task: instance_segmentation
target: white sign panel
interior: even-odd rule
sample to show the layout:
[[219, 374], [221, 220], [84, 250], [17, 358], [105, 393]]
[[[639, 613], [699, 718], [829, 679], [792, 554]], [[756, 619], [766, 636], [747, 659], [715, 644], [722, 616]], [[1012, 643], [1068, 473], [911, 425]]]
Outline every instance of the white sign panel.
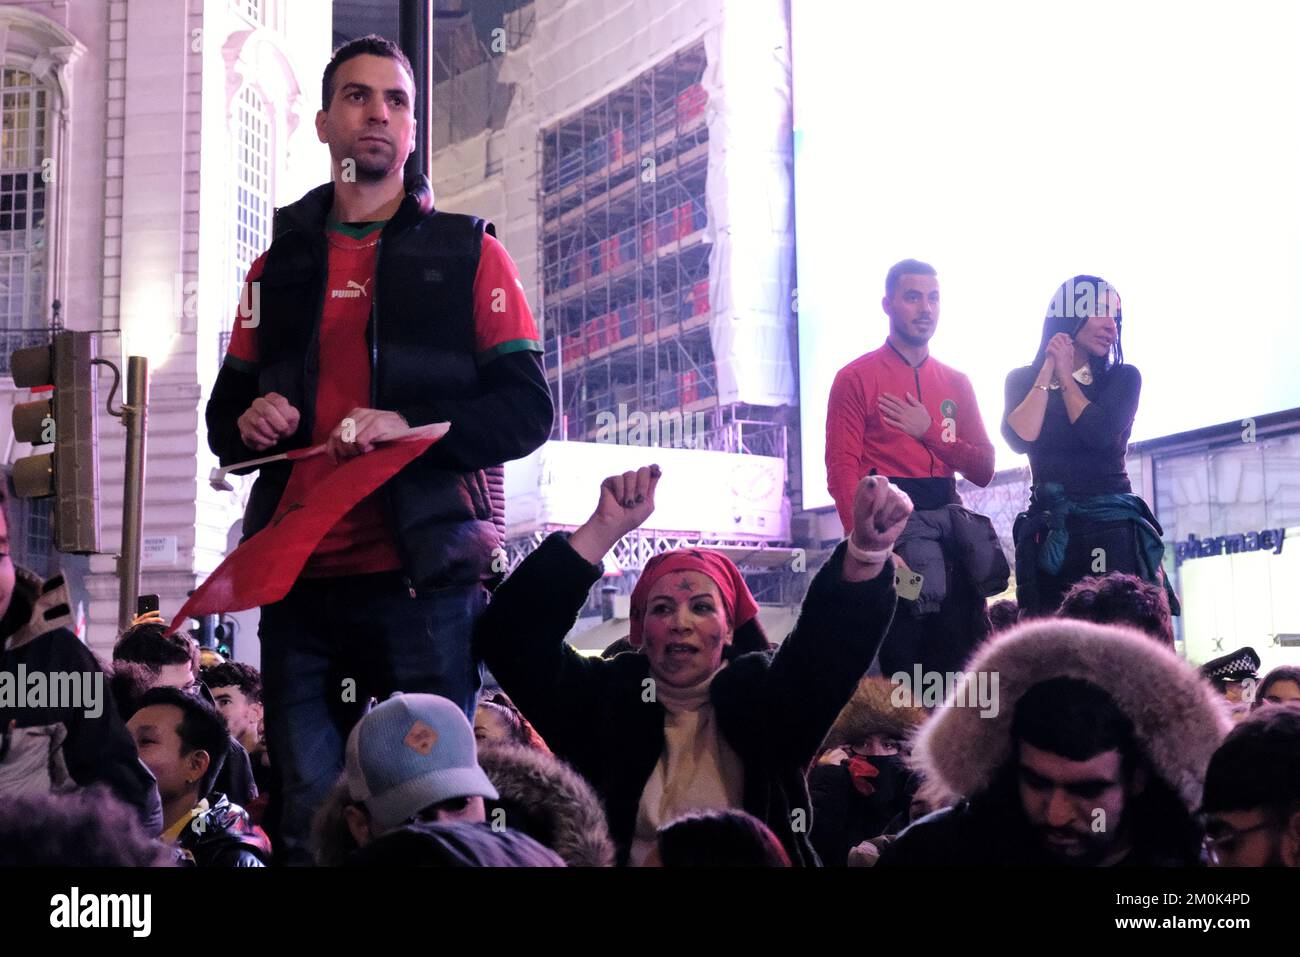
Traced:
[[1300, 634], [1300, 591], [1294, 587], [1300, 576], [1300, 528], [1287, 528], [1280, 552], [1268, 549], [1184, 560], [1178, 568], [1178, 590], [1183, 609], [1183, 634], [1187, 659], [1198, 665], [1244, 646], [1254, 647], [1262, 660], [1260, 675], [1280, 664], [1300, 664], [1300, 649], [1282, 646], [1277, 635]]
[[784, 493], [785, 467], [781, 458], [698, 450], [555, 441], [546, 443], [529, 457], [506, 465], [507, 533], [511, 536], [527, 534], [544, 525], [579, 526], [590, 517], [598, 501], [600, 483], [605, 477], [657, 463], [663, 473], [656, 492], [656, 509], [643, 527], [668, 532], [681, 532], [719, 538], [733, 537], [775, 541], [790, 539], [790, 507]]
[[178, 537], [174, 535], [168, 536], [145, 536], [142, 540], [141, 567], [161, 567], [175, 565], [177, 556]]

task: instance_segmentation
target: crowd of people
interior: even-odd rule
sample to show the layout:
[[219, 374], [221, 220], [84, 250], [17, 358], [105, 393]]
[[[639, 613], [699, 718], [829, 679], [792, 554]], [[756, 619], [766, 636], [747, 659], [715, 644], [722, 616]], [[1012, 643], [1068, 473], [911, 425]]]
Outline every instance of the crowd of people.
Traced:
[[[400, 692], [370, 704], [346, 737], [343, 768], [313, 815], [307, 843], [316, 866], [942, 866], [1013, 865], [1300, 866], [1300, 668], [1280, 667], [1259, 682], [1248, 713], [1234, 724], [1228, 701], [1209, 678], [1174, 653], [1164, 588], [1123, 572], [1085, 578], [1069, 588], [1058, 612], [990, 629], [959, 677], [999, 676], [997, 714], [962, 705], [952, 690], [938, 708], [898, 699], [899, 678], [867, 674], [898, 612], [892, 549], [914, 512], [908, 496], [883, 478], [864, 476], [854, 496], [851, 532], [812, 579], [795, 630], [773, 648], [740, 571], [721, 554], [702, 549], [667, 552], [647, 565], [632, 596], [630, 649], [604, 657], [583, 656], [565, 642], [609, 547], [651, 515], [660, 471], [649, 467], [602, 482], [598, 507], [587, 524], [544, 541], [500, 586], [475, 628], [474, 645], [498, 685], [480, 692], [472, 724], [458, 704], [438, 694]], [[267, 751], [258, 669], [201, 652], [194, 640], [145, 615], [123, 633], [104, 668], [66, 626], [66, 587], [21, 575], [8, 578], [3, 670], [76, 668], [104, 675], [104, 707], [93, 718], [69, 708], [0, 708], [6, 727], [0, 761], [0, 864], [266, 867], [275, 860], [277, 766]]]
[[[1161, 526], [1131, 485], [1123, 462], [1142, 381], [1122, 353], [1118, 292], [1099, 276], [1074, 276], [1053, 295], [1033, 362], [1008, 374], [1001, 434], [1030, 461], [1033, 492], [1014, 528], [1016, 600], [1002, 599], [1013, 571], [989, 518], [963, 507], [955, 476], [988, 485], [995, 459], [968, 377], [929, 355], [940, 312], [938, 274], [928, 263], [905, 259], [888, 272], [881, 306], [890, 323], [885, 344], [841, 369], [828, 399], [826, 479], [845, 533], [810, 579], [794, 631], [769, 637], [740, 568], [710, 548], [668, 550], [645, 562], [630, 596], [629, 634], [600, 657], [581, 655], [566, 641], [612, 548], [651, 517], [662, 473], [656, 464], [602, 479], [592, 518], [571, 532], [555, 532], [505, 575], [503, 466], [545, 442], [554, 416], [537, 329], [514, 264], [486, 220], [436, 210], [427, 178], [402, 175], [415, 141], [412, 67], [393, 42], [371, 35], [339, 48], [324, 71], [316, 131], [331, 153], [332, 180], [277, 212], [273, 243], [249, 270], [261, 315], [236, 327], [204, 415], [210, 449], [233, 474], [256, 473], [244, 519], [244, 539], [274, 526], [337, 466], [421, 426], [448, 421], [450, 430], [322, 534], [284, 595], [260, 606], [260, 668], [221, 658], [147, 614], [125, 629], [102, 664], [71, 630], [68, 589], [60, 577], [43, 582], [0, 555], [0, 864], [198, 866], [607, 866], [1300, 865], [1300, 670], [1281, 667], [1257, 682], [1258, 657], [1248, 647], [1196, 670], [1174, 651], [1178, 598], [1162, 570]], [[51, 698], [12, 694], [15, 676], [78, 676]], [[257, 464], [284, 452], [324, 453]]]

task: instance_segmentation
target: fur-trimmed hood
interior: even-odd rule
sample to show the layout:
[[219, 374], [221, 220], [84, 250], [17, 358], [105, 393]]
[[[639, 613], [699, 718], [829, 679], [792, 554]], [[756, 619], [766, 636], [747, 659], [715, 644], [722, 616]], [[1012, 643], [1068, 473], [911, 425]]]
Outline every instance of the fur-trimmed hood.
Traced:
[[1030, 687], [1049, 679], [1068, 676], [1087, 680], [1107, 692], [1131, 722], [1155, 770], [1191, 810], [1199, 805], [1208, 761], [1230, 727], [1226, 704], [1197, 672], [1166, 647], [1133, 629], [1065, 619], [1047, 619], [1025, 623], [985, 644], [967, 663], [966, 673], [996, 673], [999, 680], [999, 708], [995, 717], [981, 717], [980, 708], [944, 706], [925, 723], [916, 738], [911, 762], [951, 800], [972, 797], [986, 790], [1011, 754], [1010, 728], [1019, 699]]
[[870, 734], [883, 734], [902, 739], [910, 738], [923, 723], [928, 715], [921, 707], [896, 707], [892, 700], [894, 686], [889, 679], [878, 676], [863, 676], [851, 698], [841, 711], [823, 742], [823, 750], [860, 742]]
[[516, 810], [529, 820], [520, 829], [555, 851], [571, 867], [609, 867], [615, 865], [616, 849], [610, 835], [603, 805], [589, 783], [565, 763], [548, 752], [513, 744], [492, 744], [479, 747], [478, 762], [500, 795], [500, 804], [510, 813]]

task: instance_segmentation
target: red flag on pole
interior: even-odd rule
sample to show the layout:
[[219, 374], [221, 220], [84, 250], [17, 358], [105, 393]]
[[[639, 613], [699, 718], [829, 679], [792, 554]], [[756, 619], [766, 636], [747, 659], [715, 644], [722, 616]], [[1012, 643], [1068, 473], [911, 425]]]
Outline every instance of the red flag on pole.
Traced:
[[287, 594], [313, 552], [329, 530], [350, 510], [448, 432], [449, 423], [436, 423], [409, 430], [399, 437], [377, 445], [374, 449], [339, 464], [324, 480], [314, 485], [293, 501], [282, 500], [269, 524], [235, 549], [190, 596], [173, 619], [166, 633], [175, 632], [187, 618], [217, 613], [238, 611], [278, 601]]

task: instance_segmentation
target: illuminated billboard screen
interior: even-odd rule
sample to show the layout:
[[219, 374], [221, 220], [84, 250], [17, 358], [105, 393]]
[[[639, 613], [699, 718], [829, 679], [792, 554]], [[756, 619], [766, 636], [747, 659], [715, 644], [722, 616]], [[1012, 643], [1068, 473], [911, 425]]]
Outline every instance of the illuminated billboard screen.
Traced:
[[1286, 2], [1209, 5], [1166, 2], [876, 3], [794, 0], [792, 16], [803, 489], [805, 508], [829, 505], [824, 460], [825, 403], [838, 368], [883, 344], [888, 328], [880, 305], [886, 271], [898, 259], [920, 258], [938, 269], [943, 303], [931, 353], [970, 376], [1001, 469], [1026, 464], [998, 435], [1006, 373], [1033, 360], [1048, 303], [1059, 284], [1077, 273], [1101, 275], [1122, 295], [1124, 357], [1141, 370], [1144, 388], [1132, 438], [1140, 440], [1300, 406], [1300, 101], [1300, 59], [1294, 52], [1300, 9]]

